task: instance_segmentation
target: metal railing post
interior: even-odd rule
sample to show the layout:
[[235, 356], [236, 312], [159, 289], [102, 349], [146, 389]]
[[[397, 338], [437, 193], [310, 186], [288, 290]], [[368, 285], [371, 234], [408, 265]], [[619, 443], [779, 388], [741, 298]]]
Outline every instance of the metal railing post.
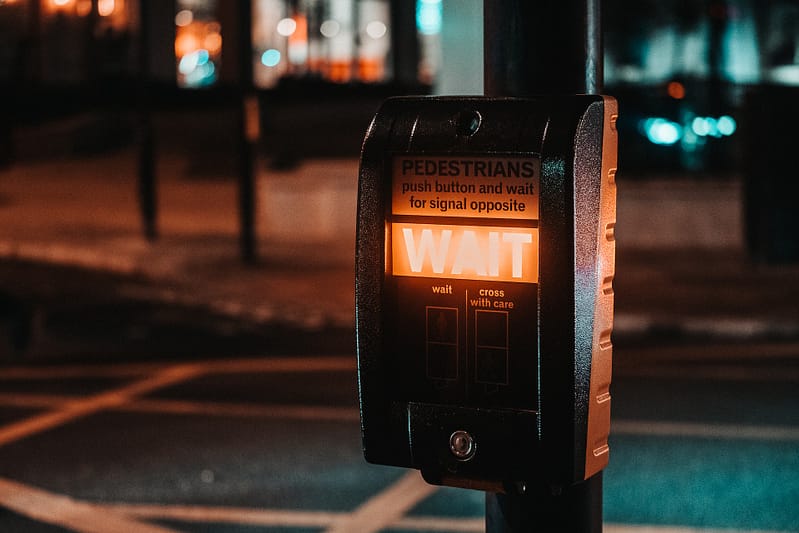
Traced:
[[150, 0], [139, 0], [139, 23], [137, 100], [138, 160], [138, 189], [139, 205], [145, 239], [151, 241], [156, 240], [158, 236], [157, 217], [157, 197], [154, 135], [152, 121], [152, 102], [150, 72]]
[[254, 263], [257, 259], [255, 227], [255, 176], [254, 159], [257, 143], [260, 133], [258, 98], [254, 88], [252, 66], [252, 0], [239, 0], [238, 5], [239, 25], [238, 29], [239, 71], [239, 88], [238, 150], [239, 162], [238, 174], [239, 188], [239, 215], [240, 249], [242, 260], [247, 263]]

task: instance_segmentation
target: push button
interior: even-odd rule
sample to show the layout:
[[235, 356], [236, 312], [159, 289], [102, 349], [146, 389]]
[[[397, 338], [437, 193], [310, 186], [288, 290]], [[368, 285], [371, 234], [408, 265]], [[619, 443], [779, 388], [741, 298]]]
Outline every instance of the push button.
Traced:
[[455, 457], [460, 461], [468, 461], [473, 457], [476, 451], [476, 443], [471, 435], [467, 431], [459, 430], [453, 433], [450, 437], [450, 450]]

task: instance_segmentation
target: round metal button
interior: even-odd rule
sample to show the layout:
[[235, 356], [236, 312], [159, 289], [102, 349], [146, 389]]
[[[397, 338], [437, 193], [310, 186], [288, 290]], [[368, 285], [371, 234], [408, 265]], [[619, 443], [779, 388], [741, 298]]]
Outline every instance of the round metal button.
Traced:
[[451, 452], [459, 461], [468, 461], [473, 457], [476, 451], [476, 443], [471, 435], [467, 431], [459, 430], [451, 434], [449, 443]]

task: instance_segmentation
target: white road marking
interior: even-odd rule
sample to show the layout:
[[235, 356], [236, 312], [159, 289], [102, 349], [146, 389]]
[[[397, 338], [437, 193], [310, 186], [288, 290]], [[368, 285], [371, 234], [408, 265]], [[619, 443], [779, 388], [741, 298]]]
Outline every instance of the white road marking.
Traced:
[[721, 365], [715, 364], [708, 367], [672, 365], [634, 369], [626, 368], [622, 369], [615, 375], [626, 379], [635, 378], [652, 378], [662, 380], [672, 379], [696, 381], [701, 380], [719, 381], [775, 383], [792, 383], [799, 382], [799, 370], [776, 366], [767, 368], [750, 368], [739, 365]]
[[787, 426], [759, 425], [746, 425], [651, 421], [611, 420], [611, 435], [673, 436], [700, 438], [713, 438], [731, 440], [782, 441], [799, 441], [799, 428]]
[[[270, 527], [330, 527], [347, 519], [348, 513], [315, 511], [260, 509], [227, 507], [176, 506], [131, 504], [111, 504], [106, 507], [115, 512], [142, 519], [157, 520], [173, 520], [204, 523], [220, 523]], [[486, 525], [483, 518], [425, 517], [403, 517], [388, 526], [396, 529], [430, 531], [476, 533], [483, 533]]]
[[394, 524], [418, 503], [436, 491], [437, 487], [427, 484], [415, 470], [407, 473], [395, 483], [360, 506], [352, 513], [339, 520], [324, 532], [327, 533], [372, 533], [377, 532]]
[[135, 364], [105, 365], [80, 365], [17, 367], [10, 366], [0, 369], [0, 380], [4, 381], [19, 380], [44, 380], [67, 379], [100, 378], [120, 378], [133, 377], [150, 374], [164, 367], [164, 363], [137, 363]]
[[[136, 398], [156, 390], [207, 374], [233, 373], [296, 372], [355, 370], [355, 358], [350, 356], [338, 357], [285, 357], [194, 362], [159, 368], [153, 375], [109, 391], [87, 397], [77, 397], [73, 400], [58, 404], [53, 411], [40, 414], [0, 427], [0, 446], [13, 442], [103, 410], [118, 408]], [[53, 379], [59, 377], [82, 377], [75, 367], [50, 367], [27, 373], [21, 370], [7, 369], [0, 373], [0, 379], [29, 379], [34, 376], [40, 379]], [[88, 367], [82, 366], [78, 370], [84, 370]]]
[[[265, 404], [189, 401], [130, 397], [127, 402], [105, 407], [106, 409], [128, 412], [164, 414], [289, 419], [297, 420], [359, 422], [358, 408], [309, 405]], [[790, 426], [651, 421], [613, 419], [611, 423], [613, 435], [671, 436], [695, 438], [713, 438], [729, 440], [799, 441], [799, 428]], [[61, 395], [13, 394], [0, 394], [0, 406], [57, 409], [76, 402], [76, 398]], [[68, 412], [60, 412], [50, 414], [52, 420], [45, 414], [39, 424], [47, 425], [56, 424], [59, 416], [63, 416], [65, 421], [69, 421], [74, 415]], [[4, 430], [0, 427], [0, 443]]]
[[655, 329], [666, 331], [677, 331], [697, 335], [706, 335], [731, 340], [738, 340], [759, 337], [773, 336], [790, 337], [799, 332], [799, 323], [795, 320], [771, 317], [767, 318], [749, 318], [721, 316], [700, 317], [696, 316], [677, 319], [667, 316], [659, 316], [640, 313], [616, 313], [614, 319], [614, 331], [626, 334], [644, 334]]
[[[109, 410], [230, 416], [292, 418], [310, 420], [358, 421], [358, 409], [345, 407], [243, 404], [144, 399], [138, 398], [147, 393], [208, 374], [335, 371], [355, 370], [355, 357], [290, 357], [197, 362], [166, 367], [156, 364], [108, 366], [80, 366], [4, 369], [0, 371], [0, 380], [61, 379], [92, 377], [132, 377], [154, 374], [107, 392], [85, 397], [27, 394], [0, 394], [0, 405], [53, 409], [47, 412], [0, 428], [0, 446], [103, 410]], [[90, 504], [0, 478], [0, 505], [33, 519], [70, 528], [80, 533], [105, 533], [120, 531], [135, 533], [167, 533], [173, 530], [139, 522], [143, 519], [170, 519], [199, 522], [226, 522], [240, 524], [328, 528], [329, 533], [371, 533], [390, 526], [410, 530], [475, 533], [484, 529], [484, 519], [404, 516], [415, 505], [438, 489], [424, 482], [416, 472], [409, 472], [396, 483], [366, 502], [352, 513], [206, 507], [114, 504]], [[613, 434], [703, 437], [708, 438], [799, 441], [799, 428], [787, 427], [613, 420]], [[606, 524], [606, 533], [720, 533], [721, 530], [680, 527]], [[738, 533], [760, 533], [742, 530]]]
[[198, 402], [166, 400], [141, 399], [118, 407], [118, 410], [150, 413], [198, 415], [233, 417], [274, 418], [319, 421], [359, 422], [360, 418], [358, 409], [350, 407], [315, 406], [293, 405], [224, 403], [216, 402]]
[[141, 522], [133, 518], [113, 512], [103, 507], [75, 500], [65, 496], [54, 494], [0, 477], [0, 505], [19, 514], [37, 521], [59, 526], [81, 533], [117, 533], [121, 532], [132, 533], [176, 533], [176, 530]]
[[[179, 506], [117, 503], [104, 505], [109, 511], [141, 519], [154, 520], [172, 520], [201, 523], [220, 523], [246, 525], [246, 526], [323, 528], [339, 523], [347, 517], [347, 513], [295, 510], [261, 509], [230, 507]], [[440, 517], [432, 516], [405, 516], [386, 526], [394, 529], [459, 533], [482, 533], [486, 530], [484, 517], [475, 518]], [[670, 526], [633, 525], [605, 523], [602, 529], [607, 533], [787, 533], [789, 532], [697, 528]]]
[[485, 520], [483, 517], [479, 518], [454, 518], [432, 517], [404, 517], [394, 525], [397, 529], [426, 531], [464, 533], [485, 533]]
[[153, 376], [123, 386], [113, 390], [84, 398], [79, 398], [60, 405], [53, 411], [40, 414], [0, 427], [0, 446], [4, 445], [67, 423], [103, 410], [121, 405], [140, 395], [146, 394], [158, 389], [173, 385], [187, 380], [198, 375], [198, 369], [190, 365], [179, 365], [168, 367]]
[[345, 355], [347, 356], [279, 357], [230, 360], [221, 360], [198, 363], [206, 373], [264, 373], [297, 372], [353, 371], [357, 368], [355, 355]]
[[18, 393], [4, 393], [0, 395], [0, 406], [7, 407], [15, 407], [36, 409], [37, 408], [53, 409], [59, 406], [80, 399], [73, 396], [61, 395], [40, 394]]
[[[117, 411], [142, 413], [198, 415], [232, 417], [273, 418], [326, 421], [359, 422], [359, 410], [355, 407], [343, 407], [308, 405], [267, 404], [220, 402], [192, 401], [144, 398], [133, 398], [127, 403], [108, 407]], [[74, 402], [80, 398], [62, 395], [16, 394], [0, 394], [0, 407], [16, 407], [36, 409], [56, 409], [60, 406]]]
[[754, 530], [730, 529], [719, 529], [697, 528], [686, 527], [664, 526], [630, 525], [612, 524], [605, 523], [603, 527], [604, 533], [791, 533], [789, 532]]
[[[373, 532], [388, 528], [416, 531], [428, 531], [458, 533], [483, 533], [485, 519], [426, 516], [402, 516], [419, 501], [437, 489], [424, 483], [417, 473], [411, 472], [352, 513], [317, 511], [175, 505], [111, 503], [90, 503], [55, 494], [0, 477], [0, 505], [34, 520], [67, 528], [79, 533], [178, 533], [171, 529], [146, 523], [143, 521], [170, 520], [198, 523], [222, 523], [249, 526], [327, 528], [355, 533]], [[638, 525], [606, 524], [603, 529], [607, 533], [767, 533], [762, 531]]]
[[[187, 362], [180, 365], [194, 367], [198, 372], [209, 373], [258, 373], [291, 372], [347, 371], [356, 369], [356, 360], [354, 355], [345, 355], [341, 356], [318, 356], [302, 357], [286, 356], [214, 360]], [[155, 373], [166, 367], [163, 363], [134, 363], [132, 364], [86, 365], [61, 365], [37, 367], [8, 367], [0, 369], [0, 381], [9, 380], [39, 380], [97, 378], [116, 378], [133, 377]]]
[[116, 503], [103, 506], [113, 512], [142, 519], [157, 520], [172, 520], [205, 523], [221, 523], [273, 527], [327, 527], [346, 516], [346, 513], [339, 513], [320, 511], [307, 511], [260, 509], [233, 507], [215, 507], [176, 505], [155, 505]]

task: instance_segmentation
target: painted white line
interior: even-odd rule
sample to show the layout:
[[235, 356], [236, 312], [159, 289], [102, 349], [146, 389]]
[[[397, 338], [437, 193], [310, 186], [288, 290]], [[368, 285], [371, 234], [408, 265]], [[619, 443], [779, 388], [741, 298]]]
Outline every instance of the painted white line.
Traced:
[[706, 335], [720, 339], [737, 340], [768, 336], [791, 337], [799, 333], [799, 321], [776, 317], [759, 317], [755, 318], [723, 316], [712, 316], [708, 317], [696, 316], [677, 319], [671, 316], [660, 316], [641, 313], [616, 313], [614, 320], [614, 331], [623, 334], [638, 335], [645, 334], [653, 330], [676, 331], [697, 335]]
[[351, 514], [339, 520], [331, 527], [327, 529], [325, 533], [375, 533], [396, 523], [419, 502], [423, 500], [436, 491], [437, 487], [427, 484], [415, 470], [407, 473], [394, 484], [364, 503]]
[[[396, 524], [395, 527], [410, 530], [462, 533], [483, 533], [485, 529], [485, 519], [469, 519], [426, 517], [406, 517]], [[603, 529], [604, 533], [789, 533], [787, 532], [773, 532], [724, 529], [725, 530], [713, 529], [690, 528], [667, 526], [650, 526], [613, 524], [603, 523]]]
[[108, 365], [74, 365], [31, 367], [7, 367], [0, 369], [0, 380], [4, 381], [21, 380], [44, 380], [67, 379], [100, 378], [127, 378], [150, 374], [164, 367], [164, 363], [156, 364], [130, 364]]
[[462, 533], [485, 533], [485, 518], [454, 518], [432, 517], [405, 517], [393, 525], [396, 529], [426, 531]]
[[784, 336], [792, 336], [799, 332], [799, 325], [794, 321], [781, 320], [773, 317], [764, 319], [750, 318], [716, 317], [690, 319], [679, 322], [680, 328], [689, 333], [700, 334], [707, 334], [718, 337], [724, 337], [734, 340], [746, 339], [751, 337], [771, 335]]
[[[122, 504], [104, 504], [103, 509], [141, 519], [154, 520], [172, 520], [201, 523], [223, 523], [249, 526], [322, 528], [334, 525], [347, 518], [348, 514], [331, 512], [225, 507], [182, 506], [136, 504]], [[415, 531], [428, 531], [458, 533], [483, 533], [485, 529], [485, 518], [468, 518], [425, 516], [406, 517], [386, 526], [391, 528]], [[607, 533], [788, 533], [788, 532], [730, 529], [715, 529], [669, 526], [634, 525], [604, 523], [603, 530]]]
[[[290, 356], [185, 362], [182, 366], [191, 366], [203, 373], [261, 373], [347, 371], [356, 369], [356, 360], [354, 355], [328, 356], [294, 357]], [[95, 378], [124, 378], [152, 374], [165, 368], [165, 364], [148, 364], [74, 365], [35, 367], [9, 367], [0, 369], [0, 380], [37, 380]]]
[[[346, 519], [349, 514], [331, 512], [221, 507], [173, 506], [130, 504], [112, 504], [104, 506], [114, 512], [142, 519], [157, 520], [174, 520], [190, 522], [219, 523], [269, 527], [302, 527], [306, 528], [317, 527], [321, 528], [329, 527]], [[389, 526], [393, 528], [409, 530], [463, 533], [483, 533], [485, 526], [484, 518], [404, 517]]]
[[686, 527], [664, 526], [632, 525], [612, 524], [605, 523], [603, 527], [604, 533], [791, 533], [789, 532], [754, 530], [732, 529], [720, 529], [698, 528]]
[[62, 405], [55, 411], [32, 416], [14, 423], [9, 424], [0, 428], [0, 446], [8, 444], [29, 436], [36, 434], [97, 412], [124, 404], [137, 396], [149, 393], [155, 390], [179, 383], [195, 377], [199, 374], [198, 369], [189, 365], [180, 365], [167, 368], [153, 376], [101, 394], [75, 400]]
[[[317, 421], [359, 422], [359, 410], [354, 407], [338, 407], [311, 405], [264, 404], [145, 399], [131, 397], [127, 402], [106, 407], [117, 411], [143, 413], [231, 417], [286, 419]], [[781, 441], [799, 441], [799, 428], [791, 426], [719, 424], [714, 423], [673, 422], [612, 419], [612, 433], [616, 435], [667, 436], [703, 438], [713, 438], [729, 440]], [[68, 396], [27, 394], [0, 394], [0, 406], [54, 409], [80, 403], [80, 399]]]
[[[59, 426], [106, 409], [117, 409], [141, 395], [209, 373], [239, 373], [331, 371], [355, 369], [355, 357], [287, 357], [263, 359], [244, 359], [228, 361], [212, 361], [189, 363], [160, 369], [155, 375], [110, 391], [87, 397], [71, 399], [57, 404], [52, 411], [35, 415], [19, 421], [0, 427], [0, 446], [5, 445]], [[319, 416], [337, 420], [344, 418], [354, 420], [352, 412], [318, 411], [287, 408], [281, 414], [307, 419]], [[51, 379], [56, 375], [80, 376], [73, 368], [54, 367], [40, 372], [37, 377]]]
[[219, 523], [280, 527], [315, 527], [324, 528], [342, 519], [347, 514], [319, 511], [305, 511], [261, 509], [229, 507], [179, 506], [116, 503], [104, 505], [103, 508], [108, 509], [113, 512], [142, 519], [157, 520], [174, 520], [190, 522]]
[[[129, 402], [108, 407], [117, 411], [143, 413], [234, 417], [275, 418], [320, 421], [358, 422], [360, 418], [358, 409], [354, 407], [339, 407], [308, 405], [265, 404], [213, 402], [131, 398]], [[39, 409], [55, 409], [79, 401], [80, 397], [58, 395], [20, 394], [0, 394], [0, 406], [4, 406]]]
[[264, 373], [299, 372], [353, 371], [357, 368], [356, 359], [354, 355], [344, 356], [283, 357], [251, 359], [229, 360], [210, 361], [202, 363], [203, 370], [208, 373]]
[[19, 259], [39, 261], [60, 264], [72, 265], [110, 271], [122, 274], [133, 274], [139, 271], [143, 271], [133, 259], [104, 254], [100, 254], [97, 250], [78, 245], [62, 245], [50, 243], [39, 243], [35, 242], [21, 243], [10, 241], [3, 241], [0, 245], [0, 255]]
[[166, 400], [140, 399], [118, 407], [120, 411], [166, 414], [204, 415], [209, 416], [238, 417], [271, 418], [322, 421], [359, 422], [360, 418], [358, 409], [350, 407], [309, 406], [297, 405], [221, 403], [211, 402], [198, 402]]
[[112, 512], [103, 507], [77, 501], [65, 496], [54, 494], [0, 477], [0, 505], [21, 515], [37, 521], [67, 528], [80, 533], [176, 533], [175, 530], [141, 522], [130, 517]]
[[751, 343], [733, 342], [726, 342], [722, 345], [716, 345], [709, 349], [706, 342], [698, 342], [680, 346], [658, 345], [652, 345], [636, 348], [636, 361], [647, 363], [664, 363], [670, 365], [677, 363], [686, 363], [693, 368], [697, 367], [696, 362], [723, 364], [732, 360], [739, 362], [747, 361], [768, 362], [779, 364], [783, 359], [795, 359], [799, 342], [771, 341], [765, 340]]
[[730, 440], [782, 441], [799, 441], [799, 428], [793, 427], [766, 425], [761, 426], [678, 422], [639, 421], [627, 420], [611, 420], [611, 434], [616, 435], [671, 436], [703, 438], [712, 438]]
[[720, 381], [794, 383], [799, 382], [799, 370], [795, 369], [781, 368], [776, 362], [773, 367], [759, 368], [753, 368], [742, 365], [735, 366], [714, 364], [710, 366], [704, 367], [693, 365], [671, 365], [636, 369], [622, 368], [613, 376], [619, 378], [651, 378], [661, 380], [668, 380], [673, 379], [691, 381], [707, 380]]
[[79, 399], [73, 396], [59, 395], [29, 394], [18, 394], [4, 393], [0, 395], [0, 406], [7, 407], [14, 407], [38, 409], [52, 409], [56, 407]]

